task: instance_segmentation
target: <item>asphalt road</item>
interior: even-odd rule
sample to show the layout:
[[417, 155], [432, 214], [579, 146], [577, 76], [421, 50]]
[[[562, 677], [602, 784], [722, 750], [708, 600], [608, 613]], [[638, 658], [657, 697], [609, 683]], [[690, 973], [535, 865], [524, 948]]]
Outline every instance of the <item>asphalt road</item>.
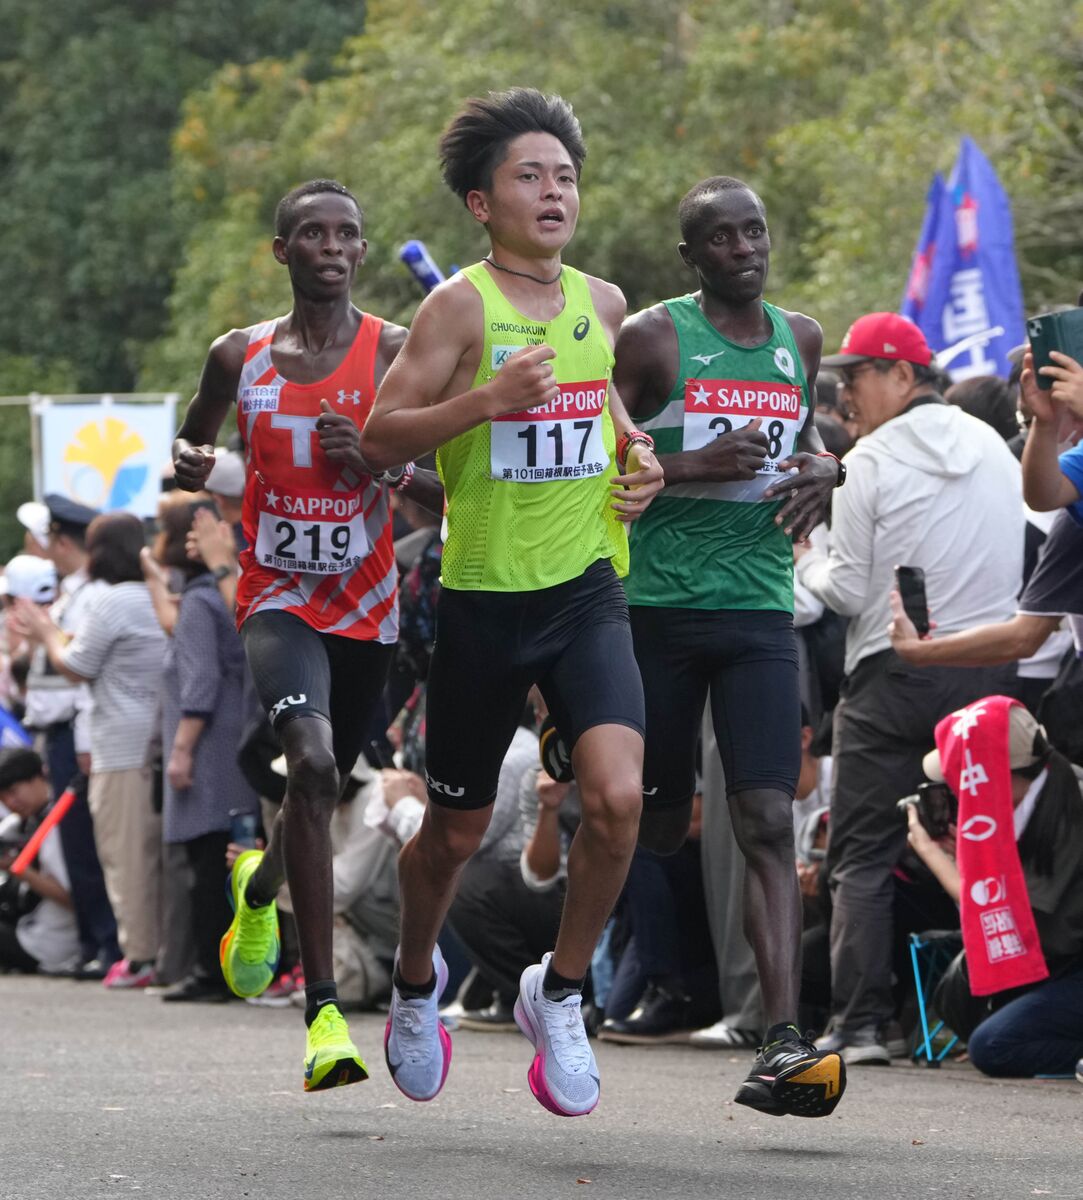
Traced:
[[354, 1015], [350, 1027], [374, 1077], [364, 1084], [307, 1096], [302, 1091], [303, 1024], [299, 1012], [246, 1006], [166, 1005], [152, 995], [107, 993], [97, 984], [5, 976], [0, 977], [0, 1192], [2, 1200], [91, 1200], [132, 1195], [190, 1200], [254, 1197], [269, 1200], [546, 1198], [725, 1197], [770, 1200], [978, 1197], [1000, 1200], [1038, 1196], [1083, 1198], [1083, 1086], [1067, 1081], [990, 1081], [961, 1065], [933, 1072], [904, 1066], [852, 1070], [847, 1094], [833, 1117], [816, 1121], [765, 1117], [730, 1102], [749, 1059], [685, 1047], [596, 1047], [603, 1083], [601, 1106], [586, 1119], [558, 1119], [539, 1107], [526, 1086], [529, 1046], [516, 1034], [455, 1033], [451, 1073], [443, 1094], [430, 1104], [414, 1105], [394, 1089], [382, 1061], [383, 1018]]

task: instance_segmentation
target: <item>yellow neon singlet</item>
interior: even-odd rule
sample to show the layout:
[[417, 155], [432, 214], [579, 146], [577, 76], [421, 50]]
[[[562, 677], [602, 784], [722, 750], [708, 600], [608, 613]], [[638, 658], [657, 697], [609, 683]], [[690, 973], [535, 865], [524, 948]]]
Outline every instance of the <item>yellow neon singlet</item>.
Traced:
[[535, 591], [576, 578], [598, 559], [611, 559], [619, 576], [628, 573], [628, 534], [611, 507], [610, 481], [615, 474], [615, 435], [607, 400], [614, 355], [592, 302], [586, 277], [566, 265], [560, 278], [566, 304], [560, 314], [547, 322], [528, 318], [510, 305], [483, 264], [477, 263], [462, 272], [483, 297], [484, 345], [472, 388], [488, 384], [512, 352], [532, 345], [547, 344], [556, 352], [551, 363], [560, 392], [556, 400], [542, 408], [502, 416], [459, 435], [438, 449], [437, 464], [447, 497], [447, 534], [442, 565], [442, 586], [458, 590]]

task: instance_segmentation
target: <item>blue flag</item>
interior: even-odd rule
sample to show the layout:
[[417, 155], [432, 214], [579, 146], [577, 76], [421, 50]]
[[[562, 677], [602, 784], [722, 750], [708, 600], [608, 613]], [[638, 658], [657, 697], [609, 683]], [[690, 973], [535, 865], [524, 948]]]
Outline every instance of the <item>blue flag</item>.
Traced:
[[947, 184], [938, 174], [929, 189], [926, 213], [900, 312], [920, 326], [941, 365], [957, 380], [986, 375], [1009, 375], [1008, 351], [1025, 340], [1022, 298], [1013, 245], [1013, 227], [1009, 200], [988, 160], [971, 138], [963, 137], [956, 162]]
[[31, 736], [12, 714], [0, 706], [0, 748], [19, 747], [31, 746], [32, 742]]

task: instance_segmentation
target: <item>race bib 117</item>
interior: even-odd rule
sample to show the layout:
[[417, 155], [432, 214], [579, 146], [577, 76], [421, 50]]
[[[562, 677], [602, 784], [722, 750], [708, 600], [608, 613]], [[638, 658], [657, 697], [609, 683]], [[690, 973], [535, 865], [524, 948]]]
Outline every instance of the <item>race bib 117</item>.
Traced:
[[561, 384], [558, 396], [550, 404], [494, 418], [491, 423], [491, 474], [493, 479], [509, 482], [542, 482], [600, 475], [609, 463], [603, 442], [602, 422], [609, 381], [603, 380]]

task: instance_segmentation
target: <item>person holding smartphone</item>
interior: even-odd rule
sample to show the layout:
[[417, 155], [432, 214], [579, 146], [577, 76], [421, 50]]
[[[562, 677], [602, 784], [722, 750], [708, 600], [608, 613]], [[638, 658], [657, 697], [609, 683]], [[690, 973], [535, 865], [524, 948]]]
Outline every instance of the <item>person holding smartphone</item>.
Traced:
[[[835, 717], [833, 753], [835, 780], [826, 868], [833, 897], [831, 936], [833, 1029], [819, 1044], [840, 1051], [847, 1065], [890, 1062], [881, 1031], [893, 1009], [891, 984], [892, 871], [904, 846], [905, 830], [892, 811], [899, 793], [915, 790], [922, 779], [921, 758], [939, 718], [983, 695], [1005, 691], [1015, 674], [1011, 666], [911, 668], [891, 649], [889, 600], [897, 567], [920, 568], [929, 595], [935, 595], [937, 627], [945, 633], [1012, 617], [1020, 584], [1024, 527], [1019, 464], [993, 429], [940, 398], [930, 349], [918, 327], [895, 313], [871, 313], [855, 321], [837, 353], [822, 360], [842, 377], [841, 399], [861, 438], [846, 457], [847, 485], [835, 494], [830, 549], [796, 546], [797, 578], [831, 609], [851, 618], [846, 639], [845, 677]], [[919, 576], [903, 571], [913, 584]]]
[[1083, 367], [1068, 356], [1055, 351], [1051, 353], [1052, 364], [1038, 368], [1044, 378], [1044, 387], [1037, 377], [1033, 355], [1029, 349], [1024, 356], [1020, 381], [1021, 393], [1033, 417], [1022, 457], [1025, 500], [1038, 512], [1065, 509], [1077, 524], [1083, 525], [1083, 447], [1079, 439], [1079, 431], [1083, 426]]

